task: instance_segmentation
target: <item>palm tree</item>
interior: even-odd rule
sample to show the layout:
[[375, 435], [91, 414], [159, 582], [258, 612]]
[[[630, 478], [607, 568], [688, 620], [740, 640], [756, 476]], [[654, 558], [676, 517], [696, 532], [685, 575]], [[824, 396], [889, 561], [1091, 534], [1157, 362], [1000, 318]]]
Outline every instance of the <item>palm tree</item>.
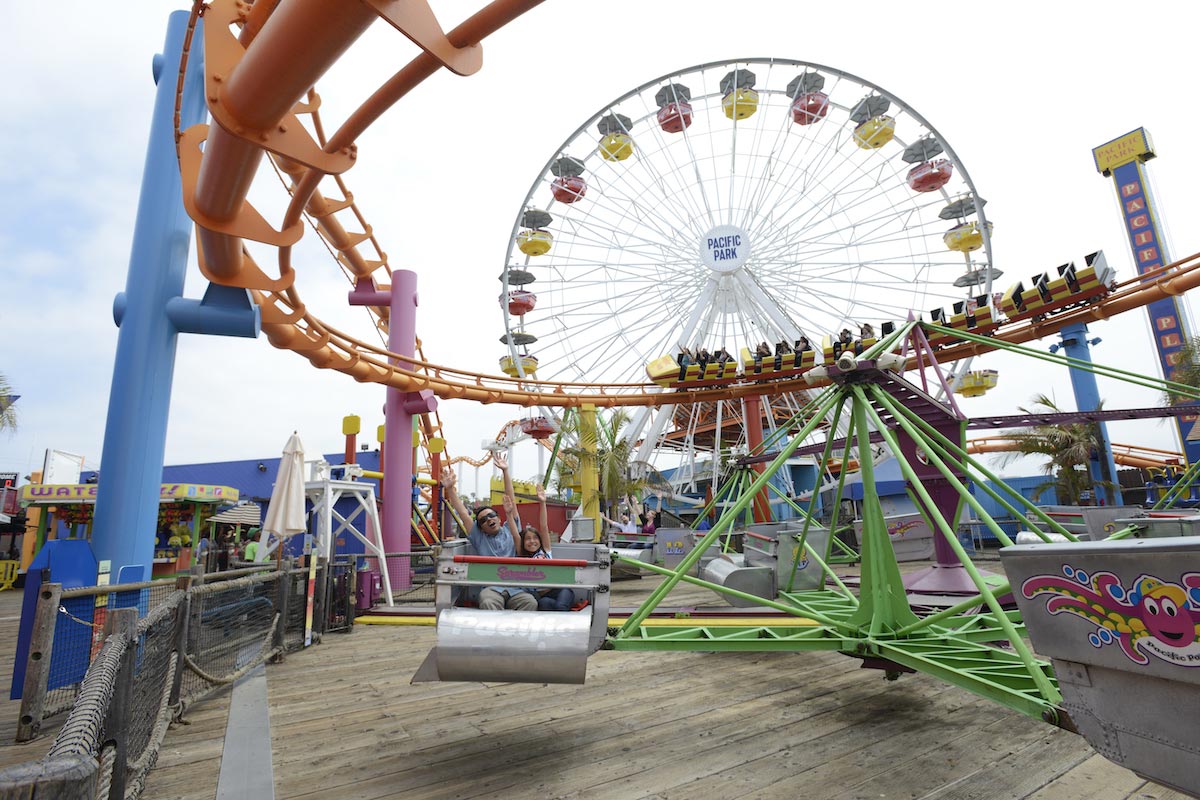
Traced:
[[[1003, 436], [1016, 443], [1016, 450], [1003, 456], [1000, 463], [1007, 464], [1023, 456], [1038, 455], [1048, 458], [1042, 469], [1052, 478], [1034, 488], [1033, 500], [1037, 501], [1046, 489], [1053, 488], [1060, 504], [1078, 504], [1084, 491], [1094, 491], [1098, 488], [1113, 488], [1112, 482], [1092, 478], [1088, 464], [1101, 446], [1099, 424], [1082, 422], [1057, 425], [1046, 424], [1004, 432]], [[1062, 410], [1047, 396], [1042, 394], [1033, 398], [1036, 409], [1018, 408], [1021, 412], [1027, 414], [1051, 412], [1059, 414]]]
[[599, 478], [601, 499], [610, 513], [624, 496], [640, 494], [648, 489], [664, 494], [671, 494], [670, 484], [651, 464], [636, 460], [636, 442], [622, 437], [621, 433], [630, 420], [628, 412], [619, 408], [606, 420], [598, 415], [595, 431], [585, 431], [579, 423], [579, 414], [568, 414], [561, 428], [565, 440], [571, 443], [560, 447], [556, 469], [558, 484], [561, 489], [570, 483], [569, 477], [577, 477], [580, 468], [586, 459], [592, 458]]
[[[1184, 341], [1178, 354], [1179, 358], [1176, 364], [1170, 371], [1168, 379], [1174, 382], [1186, 385], [1200, 391], [1200, 337], [1192, 337]], [[1174, 405], [1197, 402], [1196, 397], [1168, 391], [1163, 396], [1163, 405]]]
[[17, 425], [17, 415], [15, 407], [15, 402], [18, 396], [13, 394], [11, 387], [5, 375], [0, 372], [0, 431], [6, 431], [15, 432]]

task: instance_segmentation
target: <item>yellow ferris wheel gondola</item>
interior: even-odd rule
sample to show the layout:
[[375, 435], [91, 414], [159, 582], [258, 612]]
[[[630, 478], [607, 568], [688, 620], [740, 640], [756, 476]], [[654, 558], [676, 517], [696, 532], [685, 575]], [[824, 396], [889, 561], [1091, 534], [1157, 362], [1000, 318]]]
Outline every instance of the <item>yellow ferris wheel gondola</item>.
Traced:
[[[532, 377], [535, 375], [538, 363], [538, 357], [523, 353], [520, 357], [520, 367], [526, 377]], [[511, 377], [520, 377], [520, 371], [518, 370], [517, 361], [510, 355], [506, 355], [499, 359], [500, 369], [507, 375]]]
[[[976, 220], [961, 223], [945, 233], [942, 240], [948, 249], [963, 253], [972, 252], [979, 249], [983, 246], [983, 227]], [[992, 231], [992, 222], [986, 222], [986, 228], [989, 235]]]
[[966, 397], [976, 397], [981, 396], [998, 384], [998, 371], [993, 369], [971, 371], [962, 376], [956, 391]]
[[598, 149], [601, 157], [608, 161], [622, 161], [628, 158], [633, 154], [635, 147], [633, 139], [629, 133], [632, 127], [632, 120], [627, 115], [611, 113], [598, 120], [597, 128], [602, 137], [599, 142]]
[[895, 134], [895, 120], [887, 116], [879, 116], [867, 120], [857, 126], [852, 137], [854, 141], [860, 148], [868, 150], [879, 149], [892, 140]]
[[720, 85], [723, 97], [722, 104], [723, 111], [728, 118], [735, 121], [745, 119], [753, 115], [758, 108], [759, 98], [758, 92], [754, 88], [757, 79], [754, 73], [744, 68], [739, 68], [732, 71], [722, 78]]

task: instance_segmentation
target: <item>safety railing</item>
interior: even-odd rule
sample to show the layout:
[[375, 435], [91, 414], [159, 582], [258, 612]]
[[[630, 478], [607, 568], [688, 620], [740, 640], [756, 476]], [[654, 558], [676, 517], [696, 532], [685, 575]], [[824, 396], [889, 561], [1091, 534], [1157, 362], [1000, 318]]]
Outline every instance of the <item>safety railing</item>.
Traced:
[[[120, 799], [139, 797], [171, 720], [180, 718], [188, 706], [233, 683], [255, 666], [304, 645], [308, 571], [249, 569], [220, 573], [207, 579], [199, 574], [168, 582], [92, 587], [63, 591], [59, 584], [45, 583], [38, 598], [18, 730], [18, 742], [36, 737], [46, 719], [61, 712], [67, 695], [69, 712], [45, 758], [0, 771], [0, 798], [38, 796]], [[324, 630], [326, 612], [319, 606], [313, 617], [317, 636]], [[56, 651], [60, 639], [70, 644]]]

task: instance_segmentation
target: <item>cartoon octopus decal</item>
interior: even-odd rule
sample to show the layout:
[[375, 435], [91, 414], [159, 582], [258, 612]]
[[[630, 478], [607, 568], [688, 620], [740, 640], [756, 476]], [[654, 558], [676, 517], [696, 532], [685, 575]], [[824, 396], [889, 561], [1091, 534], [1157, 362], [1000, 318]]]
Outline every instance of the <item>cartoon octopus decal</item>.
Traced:
[[1053, 615], [1068, 613], [1084, 618], [1097, 627], [1088, 636], [1089, 642], [1097, 648], [1116, 643], [1130, 660], [1138, 664], [1147, 664], [1149, 654], [1181, 666], [1200, 667], [1200, 573], [1184, 573], [1176, 584], [1151, 575], [1141, 575], [1127, 590], [1113, 573], [1101, 572], [1090, 575], [1065, 563], [1062, 568], [1063, 576], [1043, 575], [1031, 577], [1022, 584], [1022, 595], [1031, 599], [1042, 594], [1053, 595], [1047, 601], [1046, 610]]

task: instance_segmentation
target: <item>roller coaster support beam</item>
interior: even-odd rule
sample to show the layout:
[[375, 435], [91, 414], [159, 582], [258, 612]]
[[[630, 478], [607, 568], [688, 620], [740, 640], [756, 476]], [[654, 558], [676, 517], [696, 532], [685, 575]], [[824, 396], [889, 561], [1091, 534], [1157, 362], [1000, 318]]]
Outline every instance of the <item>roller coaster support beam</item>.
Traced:
[[584, 451], [580, 460], [580, 471], [583, 515], [593, 520], [593, 542], [599, 542], [601, 529], [600, 514], [599, 481], [596, 449], [598, 440], [596, 408], [593, 404], [583, 404], [580, 408], [580, 444]]
[[[1096, 456], [1090, 460], [1090, 471], [1108, 484], [1103, 490], [1107, 505], [1120, 505], [1122, 501], [1116, 467], [1105, 422], [1097, 422], [1098, 446]], [[1070, 377], [1078, 412], [1096, 411], [1101, 405], [1095, 373], [1088, 368], [1070, 367]], [[1066, 356], [1091, 365], [1091, 360], [1087, 326], [1083, 323], [1074, 323], [1059, 330], [1061, 346]]]
[[[761, 395], [749, 395], [744, 398], [746, 423], [747, 442], [750, 453], [757, 453], [761, 451], [763, 443], [762, 414]], [[772, 522], [772, 517], [767, 490], [765, 486], [754, 496], [753, 507], [753, 515], [756, 523]], [[760, 463], [753, 463], [752, 468], [757, 475], [761, 475], [764, 471], [764, 465]]]
[[[114, 306], [121, 317], [102, 455], [103, 474], [98, 489], [92, 545], [98, 561], [109, 561], [114, 582], [148, 579], [157, 524], [168, 415], [178, 332], [167, 307], [174, 301], [178, 304], [184, 285], [192, 224], [182, 204], [182, 188], [175, 147], [174, 123], [177, 70], [187, 32], [189, 13], [181, 11], [170, 14], [163, 54], [154, 58], [154, 77], [157, 85], [125, 291]], [[194, 42], [184, 85], [179, 124], [185, 128], [203, 121], [206, 113], [200, 48]], [[203, 36], [198, 23], [194, 37]]]
[[[413, 458], [412, 441], [415, 415], [433, 412], [438, 405], [432, 391], [409, 392], [387, 387], [385, 403], [385, 434], [381, 454], [387, 465], [381, 482], [387, 502], [381, 523], [384, 552], [408, 552], [411, 544]], [[389, 350], [400, 357], [394, 364], [400, 368], [413, 368], [408, 360], [415, 356], [416, 342], [417, 274], [408, 270], [393, 270], [391, 287], [377, 287], [371, 278], [360, 279], [349, 295], [350, 305], [389, 306]], [[406, 575], [392, 575], [393, 582], [405, 580]], [[407, 559], [399, 559], [396, 564], [403, 569]]]

